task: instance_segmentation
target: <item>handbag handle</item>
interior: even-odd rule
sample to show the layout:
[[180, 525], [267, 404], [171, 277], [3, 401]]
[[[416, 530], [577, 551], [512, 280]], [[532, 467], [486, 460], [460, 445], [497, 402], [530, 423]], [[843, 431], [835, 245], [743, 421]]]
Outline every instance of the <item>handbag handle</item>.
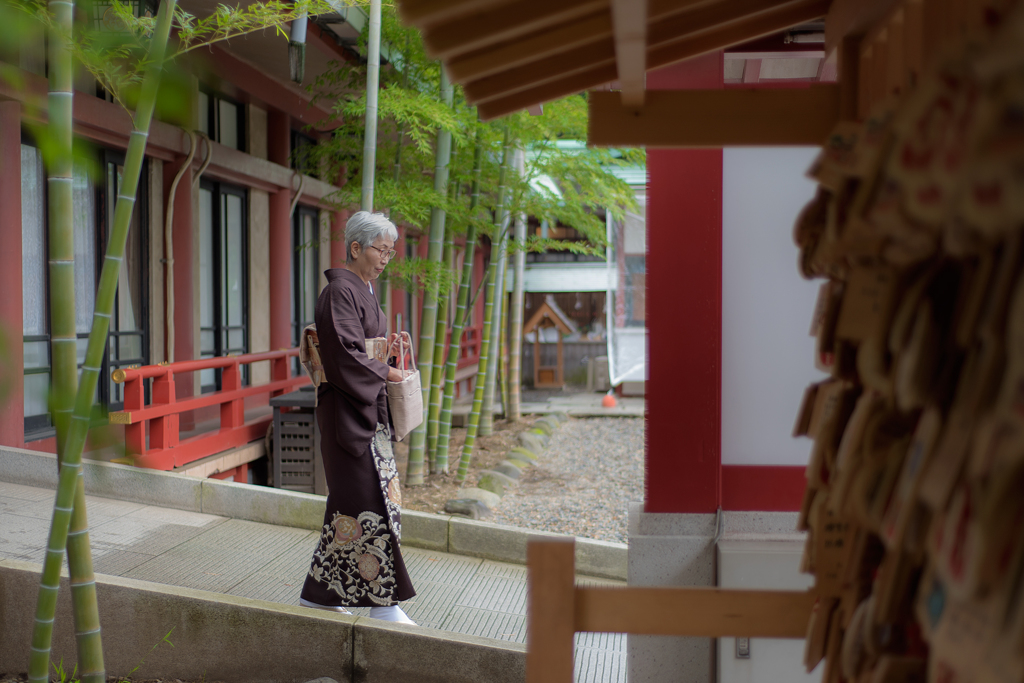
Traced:
[[415, 364], [415, 359], [412, 344], [411, 337], [407, 331], [401, 331], [396, 339], [390, 344], [388, 351], [388, 356], [393, 355], [391, 351], [395, 348], [395, 344], [398, 344], [398, 355], [401, 359], [403, 373], [406, 372], [406, 343], [408, 346], [408, 352], [413, 358]]

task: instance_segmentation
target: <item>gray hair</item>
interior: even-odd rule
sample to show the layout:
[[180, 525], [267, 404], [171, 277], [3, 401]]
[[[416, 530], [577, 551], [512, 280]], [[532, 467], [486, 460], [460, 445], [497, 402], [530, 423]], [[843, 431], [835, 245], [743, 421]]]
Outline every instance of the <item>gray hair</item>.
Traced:
[[393, 241], [398, 239], [398, 232], [394, 224], [382, 213], [371, 213], [367, 211], [358, 211], [349, 218], [346, 225], [345, 234], [346, 262], [352, 261], [351, 248], [352, 243], [359, 243], [364, 250], [371, 245], [380, 237], [385, 236]]

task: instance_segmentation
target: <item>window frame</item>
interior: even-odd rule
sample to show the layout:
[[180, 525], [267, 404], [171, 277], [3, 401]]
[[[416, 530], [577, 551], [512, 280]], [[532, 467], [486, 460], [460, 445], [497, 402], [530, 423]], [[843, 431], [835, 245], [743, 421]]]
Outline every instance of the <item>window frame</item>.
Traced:
[[[314, 232], [311, 249], [313, 254], [314, 276], [319, 284], [319, 233], [321, 216], [319, 210], [314, 207], [298, 205], [294, 213], [292, 223], [292, 243], [293, 247], [292, 262], [292, 276], [291, 319], [293, 343], [298, 348], [302, 329], [309, 324], [315, 324], [315, 320], [299, 320], [301, 309], [302, 311], [303, 282], [305, 275], [303, 253], [303, 217], [309, 217], [313, 218]], [[297, 357], [293, 363], [293, 375], [302, 373]], [[312, 303], [315, 308], [316, 297]], [[320, 292], [316, 292], [317, 298]]]
[[[248, 205], [248, 188], [202, 179], [199, 187], [212, 193], [211, 207], [213, 214], [211, 218], [213, 243], [211, 247], [212, 270], [211, 275], [213, 292], [212, 311], [214, 325], [212, 329], [214, 346], [211, 357], [217, 357], [236, 352], [247, 353], [250, 345], [249, 252], [250, 227]], [[224, 222], [224, 198], [229, 195], [240, 198], [242, 232], [241, 277], [242, 322], [240, 326], [222, 325], [224, 304], [221, 294], [224, 288], [224, 233], [226, 229]], [[230, 330], [241, 327], [243, 343], [243, 349], [233, 349], [226, 340]], [[201, 393], [208, 393], [222, 389], [222, 370], [216, 369], [214, 383], [204, 385], [200, 379]], [[203, 327], [200, 319], [200, 334], [199, 353], [202, 358], [208, 358], [202, 344], [202, 333], [211, 329]], [[249, 366], [241, 367], [242, 384], [246, 386], [249, 382]], [[199, 289], [199, 297], [206, 295]]]
[[[140, 181], [136, 194], [132, 221], [137, 223], [139, 230], [141, 300], [143, 304], [140, 312], [139, 331], [131, 332], [115, 331], [115, 322], [120, 317], [118, 302], [123, 290], [119, 287], [115, 295], [114, 309], [111, 316], [100, 377], [108, 380], [99, 382], [100, 399], [109, 411], [123, 410], [123, 401], [113, 402], [109, 380], [113, 369], [133, 365], [148, 365], [150, 360], [149, 309], [149, 210], [148, 193]], [[108, 212], [108, 203], [113, 193], [116, 207], [116, 190], [107, 185], [109, 164], [124, 165], [126, 152], [104, 149], [102, 153], [103, 181], [98, 190], [100, 196], [97, 205], [98, 212], [96, 265], [97, 283], [102, 267], [106, 245], [113, 216], [113, 208]], [[128, 360], [135, 362], [111, 362], [111, 342], [122, 335], [140, 336], [141, 342], [142, 358]], [[139, 181], [148, 178], [148, 159], [144, 158]], [[149, 382], [146, 382], [146, 401], [149, 397]]]
[[198, 112], [200, 116], [205, 118], [207, 135], [214, 141], [222, 144], [220, 110], [219, 103], [223, 102], [233, 105], [236, 109], [236, 133], [237, 137], [236, 144], [233, 148], [247, 153], [246, 109], [244, 104], [211, 88], [200, 85], [199, 92], [207, 97], [207, 110], [204, 117], [204, 112]]

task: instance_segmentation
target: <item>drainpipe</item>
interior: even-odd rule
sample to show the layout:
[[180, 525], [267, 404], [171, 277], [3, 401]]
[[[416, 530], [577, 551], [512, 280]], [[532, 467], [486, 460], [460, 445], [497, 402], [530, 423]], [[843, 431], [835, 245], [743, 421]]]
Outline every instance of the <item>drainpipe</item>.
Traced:
[[361, 209], [368, 211], [373, 211], [373, 203], [378, 100], [380, 57], [381, 0], [371, 0], [368, 33], [367, 72], [365, 122], [361, 195]]
[[174, 299], [173, 248], [172, 230], [174, 210], [174, 201], [178, 185], [185, 172], [189, 170], [196, 151], [197, 142], [195, 132], [188, 131], [190, 147], [187, 157], [176, 174], [170, 187], [165, 212], [164, 241], [164, 262], [166, 300], [165, 313], [165, 361], [174, 362], [174, 317], [175, 303]]
[[[175, 350], [174, 341], [174, 319], [175, 301], [174, 297], [173, 246], [173, 228], [174, 202], [179, 182], [186, 171], [190, 169], [197, 147], [197, 140], [196, 133], [188, 131], [190, 142], [190, 149], [185, 161], [176, 174], [170, 187], [165, 214], [164, 239], [165, 288], [166, 294], [165, 322], [166, 334], [165, 348], [166, 352], [165, 361], [169, 363], [174, 361]], [[207, 152], [204, 160], [198, 171], [193, 178], [193, 188], [197, 185], [202, 174], [209, 165], [212, 159], [212, 146], [208, 137], [202, 133], [198, 133], [206, 143]]]

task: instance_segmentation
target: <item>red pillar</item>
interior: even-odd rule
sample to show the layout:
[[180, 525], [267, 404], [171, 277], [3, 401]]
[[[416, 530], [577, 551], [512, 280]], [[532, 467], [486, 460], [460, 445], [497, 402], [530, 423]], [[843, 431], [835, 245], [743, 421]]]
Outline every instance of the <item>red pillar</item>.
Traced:
[[[292, 192], [286, 188], [269, 195], [269, 236], [270, 348], [274, 350], [292, 347], [290, 298], [292, 293], [291, 270], [293, 251], [291, 221], [289, 213]], [[290, 117], [282, 112], [271, 110], [268, 116], [268, 158], [272, 162], [289, 168], [290, 144]], [[275, 379], [280, 379], [280, 373], [287, 370], [287, 363], [275, 363], [273, 373]]]
[[352, 213], [348, 209], [332, 213], [330, 252], [330, 263], [332, 268], [341, 268], [345, 267], [346, 260], [344, 236], [346, 223]]
[[0, 254], [0, 292], [5, 293], [0, 298], [0, 339], [5, 347], [7, 362], [0, 364], [0, 445], [24, 447], [24, 382], [22, 286], [21, 157], [20, 147], [21, 125], [21, 105], [15, 101], [2, 101], [0, 105], [0, 240], [3, 244]]
[[[650, 150], [646, 154], [649, 175], [647, 217], [648, 237], [646, 268], [649, 344], [647, 394], [646, 513], [709, 513], [720, 505], [721, 345], [722, 199], [722, 149], [682, 150]], [[710, 89], [723, 87], [723, 57], [720, 51], [648, 74], [648, 89]]]
[[[193, 289], [193, 265], [194, 260], [193, 241], [194, 230], [193, 219], [193, 168], [186, 169], [179, 180], [173, 199], [169, 196], [171, 184], [184, 163], [185, 156], [164, 164], [164, 185], [165, 207], [173, 201], [174, 212], [172, 224], [174, 313], [173, 317], [174, 361], [191, 360], [198, 358], [199, 354], [195, 347], [194, 310], [198, 304], [196, 294]], [[194, 396], [194, 373], [184, 373], [175, 377], [176, 398], [180, 399]], [[188, 430], [191, 426], [191, 414], [182, 415], [180, 426]]]

